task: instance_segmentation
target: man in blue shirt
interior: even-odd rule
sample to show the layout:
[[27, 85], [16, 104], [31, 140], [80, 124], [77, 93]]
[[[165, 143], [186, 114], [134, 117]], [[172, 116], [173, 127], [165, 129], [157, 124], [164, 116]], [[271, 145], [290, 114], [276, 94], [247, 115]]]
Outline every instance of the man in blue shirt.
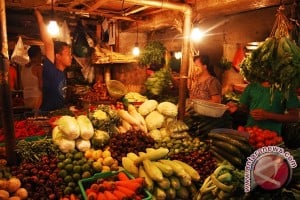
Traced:
[[43, 81], [42, 98], [42, 102], [40, 110], [45, 111], [50, 111], [62, 108], [64, 107], [64, 101], [66, 94], [66, 77], [64, 71], [67, 67], [71, 66], [72, 61], [71, 48], [67, 43], [63, 42], [54, 41], [48, 33], [47, 28], [43, 20], [43, 17], [39, 11], [35, 8], [35, 16], [36, 16], [40, 31], [40, 35], [42, 40], [44, 44], [45, 54], [45, 58], [43, 62]]

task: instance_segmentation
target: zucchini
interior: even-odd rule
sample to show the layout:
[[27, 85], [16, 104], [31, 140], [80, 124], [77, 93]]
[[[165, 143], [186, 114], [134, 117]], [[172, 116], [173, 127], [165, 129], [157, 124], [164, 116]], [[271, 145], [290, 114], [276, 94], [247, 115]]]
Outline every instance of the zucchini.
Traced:
[[210, 148], [209, 150], [216, 159], [217, 161], [221, 163], [222, 162], [226, 160], [227, 161], [225, 158], [218, 153], [212, 149]]
[[209, 132], [208, 137], [224, 141], [237, 147], [247, 156], [251, 154], [252, 152], [251, 145], [250, 147], [249, 143], [245, 143], [233, 138], [231, 138], [231, 135], [218, 133], [210, 133]]
[[240, 168], [244, 167], [243, 164], [242, 160], [239, 158], [235, 156], [234, 156], [227, 152], [222, 149], [222, 150], [215, 146], [211, 146], [210, 148], [214, 151], [221, 155], [223, 157], [233, 165], [236, 167]]
[[225, 143], [227, 142], [217, 140], [213, 140], [212, 143], [213, 145], [218, 147], [224, 150], [225, 151], [227, 151], [232, 154], [242, 159], [242, 160], [246, 158], [244, 156], [238, 148], [230, 143]]

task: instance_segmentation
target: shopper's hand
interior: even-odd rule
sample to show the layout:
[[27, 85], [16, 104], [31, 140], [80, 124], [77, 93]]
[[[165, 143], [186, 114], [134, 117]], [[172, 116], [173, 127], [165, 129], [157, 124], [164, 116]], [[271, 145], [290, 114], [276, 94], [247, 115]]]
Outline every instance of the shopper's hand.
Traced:
[[236, 112], [238, 109], [238, 105], [236, 103], [229, 101], [231, 102], [229, 102], [226, 104], [228, 107], [229, 112], [232, 113]]
[[261, 109], [255, 109], [251, 111], [250, 112], [250, 113], [253, 118], [253, 119], [258, 120], [264, 120], [268, 119], [267, 114], [268, 114], [265, 110]]

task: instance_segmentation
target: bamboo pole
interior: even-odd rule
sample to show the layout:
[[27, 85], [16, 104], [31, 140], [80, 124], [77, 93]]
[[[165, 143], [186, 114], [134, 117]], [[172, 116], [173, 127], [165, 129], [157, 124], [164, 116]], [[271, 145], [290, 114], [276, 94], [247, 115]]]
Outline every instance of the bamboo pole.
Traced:
[[16, 159], [15, 146], [16, 142], [15, 139], [14, 128], [12, 108], [12, 103], [9, 85], [8, 82], [8, 67], [9, 69], [8, 52], [7, 29], [6, 21], [5, 0], [0, 0], [0, 20], [1, 38], [0, 45], [1, 43], [0, 66], [0, 99], [1, 117], [2, 121], [3, 129], [5, 136], [6, 153], [8, 164], [12, 165], [16, 164]]

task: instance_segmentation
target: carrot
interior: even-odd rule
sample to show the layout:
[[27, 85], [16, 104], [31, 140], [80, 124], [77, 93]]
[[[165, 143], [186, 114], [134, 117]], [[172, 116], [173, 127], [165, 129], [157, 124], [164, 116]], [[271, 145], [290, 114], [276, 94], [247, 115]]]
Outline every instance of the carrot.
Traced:
[[90, 189], [94, 190], [92, 191], [98, 192], [99, 188], [99, 185], [95, 183], [93, 183], [90, 187]]
[[138, 183], [134, 182], [130, 180], [128, 181], [118, 181], [116, 182], [116, 186], [119, 186], [127, 188], [130, 190], [134, 191], [134, 192], [138, 190], [138, 189], [142, 187], [142, 185]]
[[119, 200], [122, 200], [127, 199], [128, 196], [120, 191], [118, 190], [114, 190], [113, 193]]
[[70, 196], [70, 200], [76, 200], [76, 198], [75, 194], [71, 194]]
[[127, 195], [127, 196], [131, 198], [132, 197], [135, 195], [135, 191], [132, 190], [126, 187], [122, 186], [116, 186], [116, 190], [118, 190], [123, 193]]
[[126, 173], [122, 172], [119, 172], [118, 174], [118, 178], [121, 182], [122, 181], [130, 180], [128, 176], [127, 177]]
[[105, 191], [104, 194], [107, 200], [118, 200], [118, 198], [110, 191]]
[[87, 200], [97, 200], [97, 196], [96, 192], [92, 191], [87, 195]]
[[103, 192], [98, 192], [97, 196], [97, 200], [106, 200], [106, 198]]
[[115, 186], [114, 182], [112, 181], [106, 181], [106, 180], [102, 182], [102, 184], [106, 190], [113, 190]]

